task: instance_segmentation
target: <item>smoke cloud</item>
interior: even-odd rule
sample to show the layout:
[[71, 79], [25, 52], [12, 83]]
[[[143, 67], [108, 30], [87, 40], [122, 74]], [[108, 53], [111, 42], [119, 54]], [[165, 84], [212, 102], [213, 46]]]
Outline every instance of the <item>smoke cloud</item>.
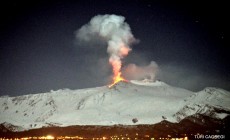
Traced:
[[98, 15], [94, 17], [93, 17], [88, 24], [84, 25], [76, 32], [76, 36], [79, 41], [90, 42], [94, 41], [94, 39], [100, 37], [102, 41], [106, 41], [108, 46], [107, 48], [107, 52], [109, 55], [109, 61], [113, 68], [114, 77], [122, 75], [121, 74], [121, 70], [122, 64], [121, 59], [128, 55], [128, 54], [131, 50], [130, 45], [131, 45], [136, 42], [138, 42], [135, 38], [132, 33], [129, 25], [125, 22], [125, 18], [123, 16], [111, 15]]
[[146, 78], [151, 80], [154, 81], [155, 79], [156, 74], [158, 70], [158, 64], [157, 66], [156, 62], [152, 61], [151, 62], [148, 66], [143, 66], [143, 67], [135, 65], [136, 64], [130, 64], [126, 67], [124, 67], [123, 71], [124, 77], [130, 80], [139, 80], [146, 79]]

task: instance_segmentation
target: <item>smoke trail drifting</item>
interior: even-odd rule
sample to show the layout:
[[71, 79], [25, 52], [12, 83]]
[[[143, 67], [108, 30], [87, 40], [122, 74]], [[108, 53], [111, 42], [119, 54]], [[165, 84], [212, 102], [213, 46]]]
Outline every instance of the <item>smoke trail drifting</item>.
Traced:
[[121, 74], [121, 68], [122, 64], [121, 59], [128, 55], [128, 54], [131, 50], [130, 45], [135, 42], [137, 41], [134, 37], [132, 33], [129, 25], [125, 22], [125, 18], [123, 16], [111, 15], [98, 15], [94, 17], [93, 17], [88, 24], [84, 25], [77, 31], [76, 36], [78, 40], [89, 42], [94, 39], [95, 36], [99, 36], [103, 38], [107, 43], [108, 44], [107, 53], [108, 51], [110, 57], [109, 61], [113, 68], [114, 77], [120, 76]]
[[156, 74], [158, 70], [158, 66], [156, 62], [152, 61], [151, 61], [149, 65], [145, 66], [138, 66], [134, 64], [130, 64], [123, 68], [122, 72], [125, 78], [129, 79], [130, 80], [139, 80], [148, 79], [154, 81], [156, 76]]

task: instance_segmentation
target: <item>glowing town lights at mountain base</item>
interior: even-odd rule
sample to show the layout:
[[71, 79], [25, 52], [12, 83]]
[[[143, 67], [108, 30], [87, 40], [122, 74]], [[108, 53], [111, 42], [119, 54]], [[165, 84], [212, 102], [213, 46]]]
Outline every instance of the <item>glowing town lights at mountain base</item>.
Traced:
[[38, 137], [32, 136], [34, 137], [29, 137], [15, 138], [8, 138], [10, 139], [4, 138], [0, 138], [0, 140], [30, 140], [34, 139], [43, 140], [53, 140], [56, 138], [54, 136], [48, 135], [46, 136], [42, 136]]
[[46, 139], [50, 140], [54, 139], [54, 137], [50, 135], [49, 135], [45, 137]]
[[[98, 140], [109, 140], [107, 139], [114, 140], [130, 140], [134, 139], [135, 140], [139, 140], [140, 138], [141, 137], [137, 138], [138, 135], [137, 134], [135, 138], [131, 137], [127, 134], [126, 135], [122, 135], [118, 136], [119, 135], [115, 135], [108, 137], [104, 137], [106, 136], [93, 138], [88, 137], [72, 136], [60, 136], [56, 137], [50, 136], [32, 137], [15, 138], [1, 138], [0, 136], [0, 140], [54, 140], [52, 139], [61, 140], [79, 140], [83, 139]], [[158, 140], [156, 139], [162, 140], [189, 140], [187, 136], [185, 137], [172, 138], [166, 137], [162, 137], [155, 139], [154, 137], [150, 137], [149, 135], [143, 135], [141, 138], [153, 140]]]

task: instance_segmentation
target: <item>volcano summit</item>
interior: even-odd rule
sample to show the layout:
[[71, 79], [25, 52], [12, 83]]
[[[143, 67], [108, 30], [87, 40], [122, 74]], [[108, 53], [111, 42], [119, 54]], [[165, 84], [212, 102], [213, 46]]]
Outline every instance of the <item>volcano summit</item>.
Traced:
[[142, 81], [120, 82], [110, 88], [107, 86], [93, 88], [74, 90], [66, 89], [62, 89], [45, 93], [34, 94], [12, 97], [5, 96], [0, 98], [0, 123], [5, 127], [14, 131], [21, 131], [38, 128], [53, 126], [63, 127], [75, 125], [99, 125], [108, 126], [120, 124], [124, 125], [155, 124], [165, 120], [172, 122], [179, 122], [187, 117], [197, 115], [204, 115], [216, 119], [223, 119], [230, 115], [230, 93], [222, 89], [214, 88], [208, 88], [196, 93], [183, 89], [171, 86], [163, 82], [159, 81], [152, 82], [147, 80]]

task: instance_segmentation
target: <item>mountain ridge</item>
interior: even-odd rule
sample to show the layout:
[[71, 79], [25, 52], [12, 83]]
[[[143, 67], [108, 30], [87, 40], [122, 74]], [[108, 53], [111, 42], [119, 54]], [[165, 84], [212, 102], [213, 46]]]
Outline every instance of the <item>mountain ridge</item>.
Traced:
[[[11, 124], [20, 128], [12, 130], [14, 131], [19, 131], [50, 126], [59, 126], [61, 127], [75, 125], [111, 125], [120, 124], [127, 125], [150, 124], [154, 124], [166, 119], [171, 122], [179, 122], [184, 118], [198, 113], [222, 119], [229, 115], [230, 105], [230, 92], [216, 88], [207, 88], [199, 92], [195, 93], [181, 88], [173, 87], [163, 82], [159, 81], [154, 82], [144, 80], [146, 81], [140, 81], [120, 82], [110, 88], [107, 86], [75, 90], [66, 89], [37, 94], [32, 94], [13, 97], [0, 97], [0, 105], [1, 103], [0, 112], [0, 124]], [[137, 122], [133, 123], [133, 119], [137, 119]], [[206, 97], [204, 101], [200, 99]], [[200, 104], [205, 101], [205, 104]]]

